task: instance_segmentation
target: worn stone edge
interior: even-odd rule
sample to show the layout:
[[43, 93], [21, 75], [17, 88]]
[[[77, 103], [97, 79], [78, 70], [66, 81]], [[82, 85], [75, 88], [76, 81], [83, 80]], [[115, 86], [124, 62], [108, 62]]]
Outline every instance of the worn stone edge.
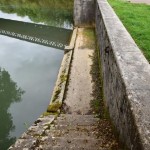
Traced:
[[71, 40], [69, 46], [65, 46], [65, 50], [73, 50], [75, 46], [75, 42], [78, 28], [74, 28]]
[[10, 150], [14, 150], [23, 149], [25, 150], [30, 149], [34, 149], [41, 146], [40, 143], [41, 143], [45, 140], [48, 139], [48, 135], [46, 134], [46, 130], [49, 130], [51, 126], [51, 125], [55, 119], [56, 117], [56, 115], [50, 115], [46, 116], [41, 116], [32, 124], [33, 125], [29, 127], [27, 131], [23, 133], [19, 139], [18, 138], [14, 145], [11, 146], [7, 149]]
[[[46, 130], [48, 130], [51, 126], [51, 125], [57, 117], [60, 112], [60, 110], [62, 103], [64, 95], [67, 82], [69, 73], [69, 70], [73, 53], [74, 48], [76, 39], [77, 31], [79, 29], [75, 28], [74, 28], [72, 36], [70, 43], [70, 45], [65, 47], [65, 52], [61, 65], [57, 78], [57, 79], [53, 92], [49, 106], [52, 106], [51, 109], [47, 109], [47, 115], [43, 115], [43, 114], [28, 128], [26, 132], [23, 133], [19, 139], [18, 138], [14, 145], [10, 146], [8, 150], [19, 149], [27, 149], [32, 148], [32, 149], [42, 146], [37, 144], [41, 142], [44, 140], [48, 139], [48, 135], [46, 135]], [[57, 99], [54, 100], [56, 101], [53, 101], [59, 88], [60, 88], [60, 91], [58, 95], [57, 94]], [[54, 110], [53, 106], [55, 106], [57, 109]]]
[[70, 45], [65, 47], [65, 52], [61, 65], [58, 75], [57, 79], [52, 95], [49, 106], [48, 105], [47, 112], [54, 113], [60, 113], [60, 109], [62, 105], [63, 100], [65, 91], [68, 78], [70, 66], [71, 61], [73, 53], [73, 48], [74, 50], [75, 43], [77, 32], [77, 28], [74, 28], [72, 36], [70, 43]]

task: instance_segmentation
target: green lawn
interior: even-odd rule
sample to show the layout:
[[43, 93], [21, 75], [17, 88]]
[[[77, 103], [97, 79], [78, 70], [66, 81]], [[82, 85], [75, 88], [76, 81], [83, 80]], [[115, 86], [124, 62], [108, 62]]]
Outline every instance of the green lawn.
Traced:
[[131, 4], [130, 2], [126, 2], [121, 0], [108, 0], [108, 1], [111, 5], [123, 23], [124, 25], [127, 29], [139, 47], [143, 52], [148, 61], [150, 62], [150, 5], [140, 4]]

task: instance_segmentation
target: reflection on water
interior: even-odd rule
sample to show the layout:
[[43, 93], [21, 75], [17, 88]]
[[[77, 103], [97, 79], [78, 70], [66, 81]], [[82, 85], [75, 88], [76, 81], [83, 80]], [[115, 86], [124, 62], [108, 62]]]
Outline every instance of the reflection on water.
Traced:
[[[65, 45], [67, 45], [71, 32], [70, 30], [62, 29], [63, 28], [72, 29], [72, 12], [73, 0], [65, 1], [67, 0], [42, 0], [38, 1], [34, 0], [0, 0], [0, 31], [2, 31], [0, 37], [0, 68], [5, 68], [0, 70], [0, 149], [4, 150], [8, 148], [26, 129], [29, 126], [45, 111], [49, 103], [50, 98], [57, 76], [60, 65], [63, 55], [63, 51], [58, 50], [56, 46], [50, 45], [52, 47], [46, 47], [47, 45], [42, 44], [38, 42], [33, 41], [33, 38], [28, 39], [24, 38], [28, 36], [45, 40], [50, 40], [54, 42], [61, 42]], [[62, 27], [60, 29], [55, 27]]]
[[12, 80], [9, 73], [5, 70], [0, 68], [0, 117], [1, 121], [0, 126], [0, 149], [5, 150], [3, 149], [7, 149], [7, 145], [8, 145], [12, 144], [15, 140], [15, 137], [9, 137], [9, 132], [14, 130], [15, 128], [15, 126], [13, 124], [12, 117], [8, 110], [11, 104], [15, 102], [20, 102], [21, 100], [21, 95], [24, 93], [22, 89], [20, 88], [18, 88], [17, 84]]
[[[17, 20], [16, 19], [16, 14], [18, 16], [24, 17], [24, 20], [28, 22], [31, 20], [34, 22], [38, 23], [42, 23], [53, 26], [69, 28], [72, 26], [72, 18], [73, 4], [73, 0], [38, 0], [1, 0], [0, 3], [0, 11], [1, 9], [0, 17], [4, 18], [11, 19]], [[17, 19], [21, 19], [21, 20], [18, 21], [22, 21], [22, 19], [23, 18], [17, 18]], [[11, 15], [6, 15], [5, 13], [9, 14]]]

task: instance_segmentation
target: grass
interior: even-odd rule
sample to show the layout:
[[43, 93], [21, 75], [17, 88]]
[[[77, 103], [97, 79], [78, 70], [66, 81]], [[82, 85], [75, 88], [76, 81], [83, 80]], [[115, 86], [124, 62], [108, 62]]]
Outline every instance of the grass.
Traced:
[[133, 4], [129, 2], [121, 0], [108, 0], [108, 1], [111, 5], [115, 11], [119, 18], [120, 18], [124, 25], [127, 29], [135, 41], [138, 46], [143, 52], [148, 61], [150, 62], [150, 5], [142, 4]]

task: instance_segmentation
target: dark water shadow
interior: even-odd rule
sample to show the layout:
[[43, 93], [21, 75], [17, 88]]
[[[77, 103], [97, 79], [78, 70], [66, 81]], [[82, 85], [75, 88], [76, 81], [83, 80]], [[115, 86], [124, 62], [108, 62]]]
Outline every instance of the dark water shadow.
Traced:
[[10, 113], [8, 111], [9, 108], [12, 103], [19, 102], [21, 101], [21, 97], [24, 92], [21, 88], [18, 87], [16, 83], [12, 80], [9, 73], [5, 70], [0, 68], [0, 149], [3, 150], [7, 149], [11, 144], [15, 142], [16, 138], [14, 137], [9, 137], [9, 133], [15, 129], [15, 126], [13, 124], [12, 117]]

